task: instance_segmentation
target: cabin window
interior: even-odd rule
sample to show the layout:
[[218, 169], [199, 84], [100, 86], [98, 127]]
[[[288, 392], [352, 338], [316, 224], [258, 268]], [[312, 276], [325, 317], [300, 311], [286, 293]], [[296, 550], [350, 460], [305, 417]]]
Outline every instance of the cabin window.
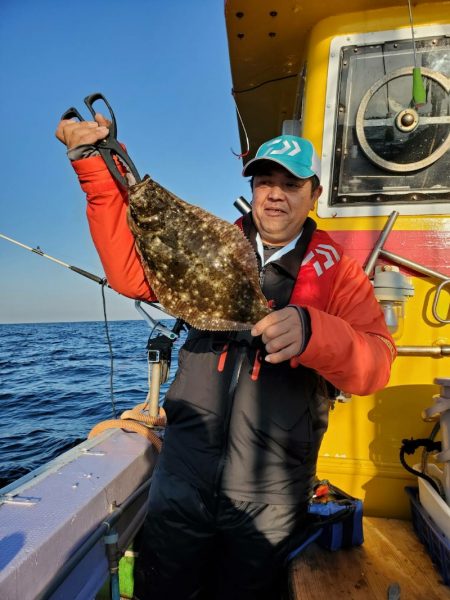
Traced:
[[[339, 44], [332, 44], [327, 95], [327, 112], [325, 122], [323, 150], [325, 195], [319, 208], [319, 216], [339, 216], [387, 214], [396, 208], [403, 214], [443, 213], [448, 212], [450, 188], [450, 39], [447, 35], [431, 36], [416, 35], [416, 62], [421, 68], [426, 95], [424, 103], [417, 107], [413, 101], [413, 76], [414, 56], [411, 39], [395, 39], [399, 32], [384, 32], [385, 40], [367, 42], [368, 35], [339, 38]], [[394, 34], [394, 39], [389, 39], [388, 34]]]

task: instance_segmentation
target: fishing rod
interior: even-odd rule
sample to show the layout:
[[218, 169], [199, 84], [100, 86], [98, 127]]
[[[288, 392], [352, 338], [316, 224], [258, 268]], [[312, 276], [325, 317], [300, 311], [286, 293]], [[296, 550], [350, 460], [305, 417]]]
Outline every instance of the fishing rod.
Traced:
[[[106, 286], [112, 289], [107, 280], [78, 267], [69, 264], [46, 253], [38, 246], [34, 248], [1, 233], [0, 232], [0, 237], [14, 244], [64, 267], [89, 279], [101, 285], [102, 289]], [[151, 327], [164, 335], [170, 339], [174, 339], [178, 337], [173, 331], [156, 321], [140, 307], [141, 302], [160, 310], [162, 309], [154, 304], [156, 303], [144, 301], [146, 300], [135, 300], [135, 306], [138, 311], [145, 314], [145, 318]]]
[[0, 237], [11, 243], [58, 264], [75, 272], [101, 285], [102, 299], [104, 318], [106, 338], [109, 350], [110, 358], [110, 393], [113, 417], [116, 418], [116, 409], [114, 396], [113, 379], [114, 368], [113, 367], [113, 351], [110, 337], [106, 312], [106, 301], [104, 291], [105, 286], [110, 287], [107, 282], [106, 278], [102, 278], [85, 270], [69, 264], [43, 252], [39, 247], [35, 248], [27, 245], [1, 233], [0, 232]]
[[[113, 366], [113, 353], [106, 311], [106, 301], [104, 291], [105, 286], [113, 289], [107, 282], [106, 278], [102, 278], [83, 269], [69, 264], [46, 253], [39, 246], [34, 248], [1, 233], [0, 237], [11, 243], [49, 260], [53, 262], [85, 277], [101, 285], [103, 310], [106, 336], [110, 357], [110, 390], [113, 418], [117, 418], [114, 395], [113, 380], [114, 367]], [[150, 302], [135, 300], [135, 307], [144, 318], [152, 329], [152, 332], [157, 331], [161, 334], [160, 338], [156, 338], [155, 342], [161, 338], [167, 340], [167, 344], [172, 344], [178, 337], [183, 323], [178, 319], [173, 330], [171, 330], [160, 322], [153, 319], [141, 306], [141, 301], [155, 308], [155, 304]], [[157, 398], [159, 398], [159, 385], [168, 377], [168, 369], [170, 362], [170, 355], [169, 360], [165, 360], [167, 364], [165, 378], [162, 378], [158, 372], [157, 381], [157, 388], [154, 385], [151, 387], [157, 389]], [[160, 352], [158, 351], [157, 359], [150, 361], [150, 350], [151, 340], [149, 340], [148, 345], [149, 362], [155, 362], [159, 364], [152, 367], [158, 366], [164, 362], [160, 357]]]
[[43, 252], [38, 246], [35, 248], [22, 243], [12, 238], [0, 233], [0, 237], [14, 244], [32, 252], [42, 257], [52, 261], [77, 273], [83, 276], [92, 280], [101, 285], [106, 285], [110, 287], [105, 278], [101, 278], [98, 276], [80, 268], [69, 264], [62, 261], [54, 257]]

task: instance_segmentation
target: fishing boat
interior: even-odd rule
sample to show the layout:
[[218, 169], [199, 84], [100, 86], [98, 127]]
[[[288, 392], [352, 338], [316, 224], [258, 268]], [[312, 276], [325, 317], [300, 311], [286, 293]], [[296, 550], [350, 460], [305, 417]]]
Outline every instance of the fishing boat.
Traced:
[[[291, 560], [286, 593], [290, 600], [333, 597], [355, 599], [450, 599], [450, 535], [443, 532], [450, 519], [449, 425], [450, 367], [449, 287], [450, 283], [450, 110], [450, 1], [416, 1], [412, 7], [407, 0], [335, 0], [329, 3], [308, 3], [303, 0], [226, 0], [225, 13], [233, 86], [244, 162], [251, 159], [261, 142], [283, 133], [301, 135], [311, 140], [321, 155], [323, 192], [313, 215], [318, 224], [362, 264], [372, 281], [399, 350], [388, 387], [370, 397], [351, 397], [342, 390], [333, 398], [330, 425], [321, 448], [317, 474], [364, 504], [364, 544], [331, 552], [313, 543]], [[157, 458], [156, 444], [123, 428], [107, 430], [0, 491], [0, 597], [5, 600], [94, 598], [109, 577], [111, 598], [120, 598], [118, 563], [145, 517], [145, 500]], [[403, 439], [434, 439], [437, 423], [441, 422], [441, 452], [428, 468], [441, 476], [446, 503], [428, 482], [420, 480], [403, 466], [400, 453]], [[316, 259], [315, 269], [326, 270], [334, 259], [327, 251]]]
[[[450, 3], [445, 1], [369, 0], [338, 0], [314, 3], [302, 1], [228, 0], [225, 7], [234, 97], [236, 102], [244, 162], [252, 157], [260, 144], [283, 133], [304, 136], [312, 141], [322, 158], [322, 192], [314, 216], [319, 228], [325, 230], [363, 265], [372, 282], [399, 351], [386, 389], [368, 397], [348, 397], [343, 393], [336, 399], [317, 465], [319, 477], [330, 481], [364, 502], [364, 546], [331, 554], [312, 546], [294, 560], [290, 572], [290, 598], [311, 599], [332, 596], [339, 598], [450, 598], [449, 588], [450, 556], [448, 535], [434, 538], [431, 555], [438, 568], [434, 567], [412, 531], [411, 518], [423, 537], [432, 537], [422, 503], [427, 504], [426, 494], [408, 496], [404, 487], [417, 486], [417, 478], [403, 467], [398, 453], [405, 438], [428, 438], [433, 428], [430, 415], [445, 421], [444, 397], [449, 397], [450, 357], [450, 204]], [[450, 525], [450, 491], [447, 486], [447, 501], [440, 513], [432, 511], [433, 518]], [[317, 269], [326, 269], [334, 258], [326, 253], [317, 259]], [[443, 449], [439, 458], [445, 463], [450, 457]], [[401, 597], [393, 586], [387, 597], [390, 584], [399, 584]], [[439, 395], [442, 411], [433, 410]], [[448, 449], [446, 429], [441, 435]], [[420, 451], [414, 461], [420, 463]]]
[[[152, 330], [147, 346], [149, 388], [145, 402], [125, 411], [118, 417], [97, 423], [87, 435], [88, 439], [0, 490], [0, 596], [1, 600], [74, 599], [118, 599], [133, 597], [133, 578], [134, 555], [132, 543], [146, 516], [148, 495], [152, 475], [161, 447], [165, 419], [159, 405], [165, 383], [169, 383], [170, 351], [181, 344], [182, 321], [165, 323], [153, 318], [141, 305], [141, 301], [135, 301], [135, 307]], [[107, 282], [97, 276], [38, 251], [40, 255], [105, 286]], [[113, 367], [111, 362], [110, 383], [112, 410], [116, 413], [112, 381]], [[29, 250], [35, 250], [10, 238], [6, 239]], [[107, 332], [111, 361], [113, 357], [110, 339]]]

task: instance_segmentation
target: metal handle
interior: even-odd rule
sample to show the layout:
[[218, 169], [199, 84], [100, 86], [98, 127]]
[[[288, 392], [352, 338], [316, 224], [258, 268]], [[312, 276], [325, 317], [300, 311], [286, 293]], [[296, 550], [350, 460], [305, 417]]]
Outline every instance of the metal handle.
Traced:
[[250, 212], [251, 212], [252, 208], [251, 204], [242, 196], [239, 196], [235, 201], [233, 204], [239, 211], [244, 216]]
[[161, 376], [162, 366], [160, 362], [149, 364], [150, 372], [150, 388], [148, 396], [149, 410], [149, 416], [153, 417], [157, 417], [159, 414], [159, 399], [161, 380]]
[[436, 290], [434, 299], [432, 307], [432, 313], [435, 319], [441, 323], [446, 324], [450, 323], [450, 319], [444, 319], [440, 317], [437, 311], [437, 307], [440, 295], [443, 290], [446, 286], [450, 284], [450, 278], [442, 281]]
[[367, 276], [369, 277], [371, 273], [387, 239], [394, 225], [396, 220], [399, 215], [399, 211], [393, 211], [390, 215], [382, 231], [381, 232], [376, 244], [367, 260], [364, 270]]

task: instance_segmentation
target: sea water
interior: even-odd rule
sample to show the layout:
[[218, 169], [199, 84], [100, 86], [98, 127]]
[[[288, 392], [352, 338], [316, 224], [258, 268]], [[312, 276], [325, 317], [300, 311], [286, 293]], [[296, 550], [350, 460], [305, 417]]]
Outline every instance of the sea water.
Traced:
[[[51, 323], [0, 325], [0, 488], [6, 485], [84, 440], [94, 425], [113, 416], [110, 388], [110, 355], [103, 322]], [[147, 340], [151, 332], [145, 321], [114, 321], [108, 323], [113, 352], [113, 374], [114, 403], [118, 417], [125, 410], [145, 401], [148, 390]], [[184, 331], [174, 346], [169, 380], [161, 388], [161, 401], [175, 373], [179, 348], [185, 337]], [[170, 328], [175, 321], [163, 321]]]

